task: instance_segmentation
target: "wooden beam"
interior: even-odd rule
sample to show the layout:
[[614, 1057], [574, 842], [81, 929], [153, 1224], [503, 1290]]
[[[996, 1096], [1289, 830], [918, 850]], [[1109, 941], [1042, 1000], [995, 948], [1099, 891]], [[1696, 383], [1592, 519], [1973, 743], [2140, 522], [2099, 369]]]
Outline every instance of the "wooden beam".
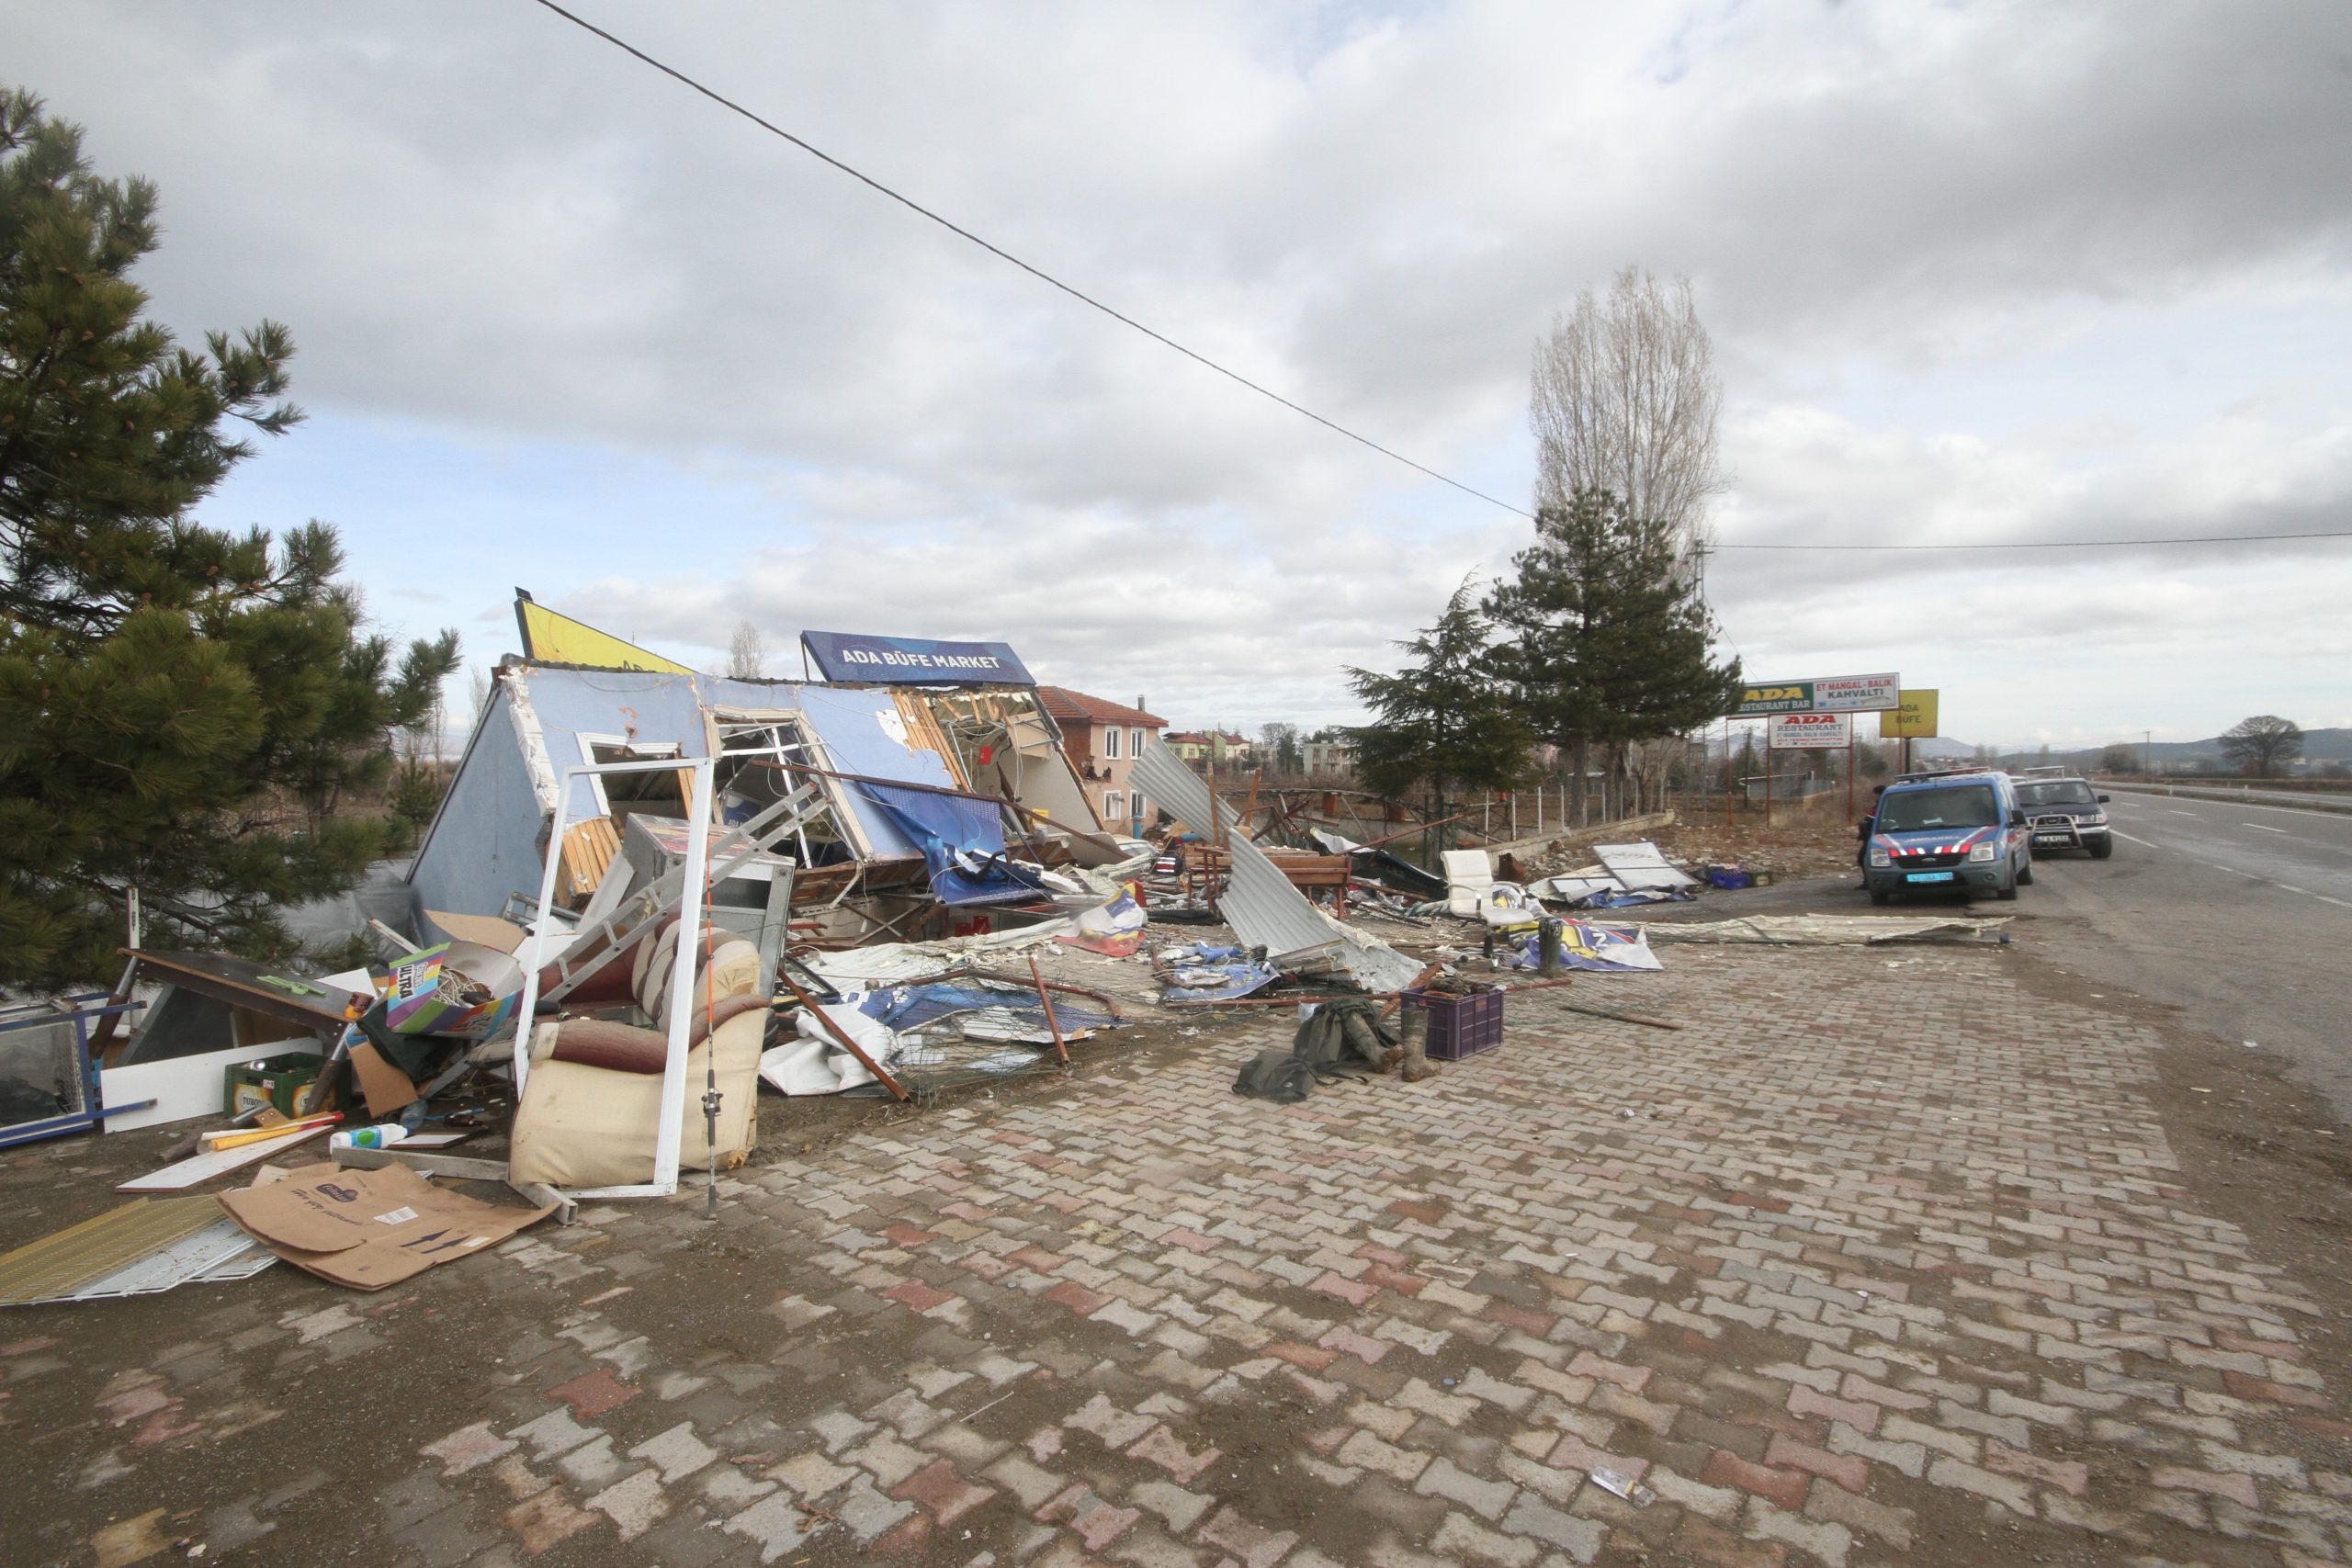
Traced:
[[871, 1056], [788, 976], [779, 971], [776, 978], [800, 1003], [816, 1016], [831, 1035], [874, 1075], [899, 1102], [910, 1100], [910, 1095], [878, 1061]]

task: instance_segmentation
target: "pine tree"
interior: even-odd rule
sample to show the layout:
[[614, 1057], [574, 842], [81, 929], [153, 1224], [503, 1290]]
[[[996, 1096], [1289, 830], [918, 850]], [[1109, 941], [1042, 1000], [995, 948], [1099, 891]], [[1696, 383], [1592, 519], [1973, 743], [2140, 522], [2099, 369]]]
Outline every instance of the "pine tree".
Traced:
[[278, 957], [289, 945], [272, 906], [345, 889], [408, 831], [396, 818], [346, 812], [352, 795], [379, 790], [392, 769], [391, 732], [420, 722], [458, 659], [454, 631], [396, 653], [388, 638], [366, 634], [356, 592], [336, 580], [345, 561], [334, 529], [315, 521], [276, 540], [257, 528], [239, 536], [195, 524], [187, 514], [252, 448], [249, 435], [284, 434], [301, 417], [283, 398], [293, 345], [285, 328], [269, 321], [235, 337], [214, 333], [200, 355], [144, 317], [146, 296], [128, 275], [157, 245], [156, 192], [146, 181], [101, 179], [83, 157], [79, 132], [24, 91], [0, 91], [0, 986], [37, 990], [112, 977], [128, 888], [140, 888], [152, 945], [218, 947]]
[[1446, 798], [1454, 790], [1487, 792], [1509, 787], [1523, 773], [1532, 736], [1487, 668], [1488, 629], [1465, 581], [1453, 595], [1444, 613], [1431, 627], [1396, 645], [1411, 660], [1396, 675], [1350, 668], [1351, 686], [1375, 716], [1375, 723], [1349, 732], [1357, 748], [1356, 773], [1370, 788], [1391, 798], [1403, 799], [1417, 790], [1425, 790], [1431, 820], [1443, 816]]
[[1680, 541], [1673, 528], [1636, 517], [1607, 491], [1586, 491], [1563, 505], [1539, 508], [1534, 545], [1514, 556], [1514, 578], [1497, 586], [1484, 607], [1500, 631], [1493, 665], [1510, 684], [1537, 737], [1569, 751], [1579, 812], [1592, 747], [1614, 757], [1632, 742], [1686, 733], [1734, 709], [1743, 682], [1737, 660], [1717, 665], [1711, 656], [1715, 627], [1691, 575], [1678, 570]]

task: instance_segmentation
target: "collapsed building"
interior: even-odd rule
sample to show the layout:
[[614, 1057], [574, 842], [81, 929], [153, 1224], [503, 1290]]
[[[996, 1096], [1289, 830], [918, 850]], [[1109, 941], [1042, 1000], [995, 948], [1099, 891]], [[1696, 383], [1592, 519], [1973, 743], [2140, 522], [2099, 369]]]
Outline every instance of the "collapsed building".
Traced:
[[[583, 909], [617, 862], [641, 874], [681, 856], [693, 762], [712, 759], [718, 824], [741, 824], [805, 791], [773, 846], [788, 864], [788, 897], [778, 898], [772, 862], [714, 891], [715, 917], [736, 931], [785, 916], [793, 940], [828, 947], [955, 937], [992, 930], [1004, 905], [1036, 902], [1049, 886], [1015, 867], [1112, 867], [1143, 852], [1104, 831], [1019, 658], [1008, 646], [814, 633], [803, 640], [820, 681], [741, 680], [699, 673], [555, 615], [524, 598], [517, 604], [526, 652], [499, 667], [487, 702], [406, 875], [425, 939], [458, 936], [434, 920], [434, 912], [527, 919], [549, 850], [547, 836], [560, 798], [566, 821], [555, 887], [566, 909]], [[571, 769], [668, 759], [679, 768], [564, 778]]]

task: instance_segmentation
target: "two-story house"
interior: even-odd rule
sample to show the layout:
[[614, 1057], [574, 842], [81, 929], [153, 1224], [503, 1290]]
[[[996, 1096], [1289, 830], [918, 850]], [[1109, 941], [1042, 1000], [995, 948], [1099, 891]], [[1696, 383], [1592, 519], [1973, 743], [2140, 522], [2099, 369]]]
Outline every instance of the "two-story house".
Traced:
[[1303, 740], [1299, 746], [1302, 769], [1309, 778], [1340, 780], [1353, 778], [1356, 747], [1352, 741], [1343, 739], [1327, 740]]
[[1150, 803], [1130, 784], [1129, 773], [1147, 737], [1163, 729], [1168, 722], [1143, 710], [1141, 700], [1133, 708], [1064, 688], [1042, 686], [1037, 689], [1039, 700], [1063, 733], [1065, 753], [1085, 784], [1089, 798], [1105, 829], [1136, 836], [1150, 822]]

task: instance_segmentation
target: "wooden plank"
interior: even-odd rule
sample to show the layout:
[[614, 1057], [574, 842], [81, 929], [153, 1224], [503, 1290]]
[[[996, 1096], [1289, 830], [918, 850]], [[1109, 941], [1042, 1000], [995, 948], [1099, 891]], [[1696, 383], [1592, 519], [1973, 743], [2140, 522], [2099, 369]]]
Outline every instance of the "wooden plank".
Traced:
[[804, 990], [788, 976], [779, 972], [776, 978], [807, 1009], [813, 1014], [831, 1035], [884, 1085], [898, 1101], [905, 1103], [910, 1097], [888, 1069], [868, 1054]]
[[423, 1173], [462, 1179], [506, 1180], [509, 1168], [506, 1162], [409, 1150], [397, 1145], [381, 1148], [337, 1147], [331, 1151], [334, 1163], [346, 1168], [372, 1169], [399, 1165]]
[[331, 1125], [322, 1124], [283, 1138], [198, 1155], [141, 1178], [119, 1184], [115, 1190], [127, 1192], [176, 1191], [227, 1174], [330, 1133]]
[[23, 1304], [69, 1294], [76, 1288], [101, 1279], [161, 1248], [205, 1228], [222, 1218], [218, 1205], [207, 1197], [158, 1201], [138, 1200], [0, 1256], [0, 1305]]
[[226, 1104], [225, 1070], [266, 1055], [320, 1053], [320, 1043], [312, 1036], [257, 1049], [240, 1047], [101, 1069], [100, 1090], [105, 1104], [128, 1106], [141, 1100], [154, 1101], [150, 1108], [110, 1118], [105, 1127], [107, 1132], [128, 1131], [196, 1118], [223, 1115]]
[[1059, 1060], [1065, 1066], [1069, 1065], [1069, 1057], [1064, 1037], [1053, 1005], [1050, 990], [1042, 976], [1037, 958], [1033, 954], [1028, 961], [1031, 973]]
[[567, 904], [591, 897], [620, 848], [618, 830], [609, 815], [584, 818], [566, 830], [559, 876], [559, 895]]

